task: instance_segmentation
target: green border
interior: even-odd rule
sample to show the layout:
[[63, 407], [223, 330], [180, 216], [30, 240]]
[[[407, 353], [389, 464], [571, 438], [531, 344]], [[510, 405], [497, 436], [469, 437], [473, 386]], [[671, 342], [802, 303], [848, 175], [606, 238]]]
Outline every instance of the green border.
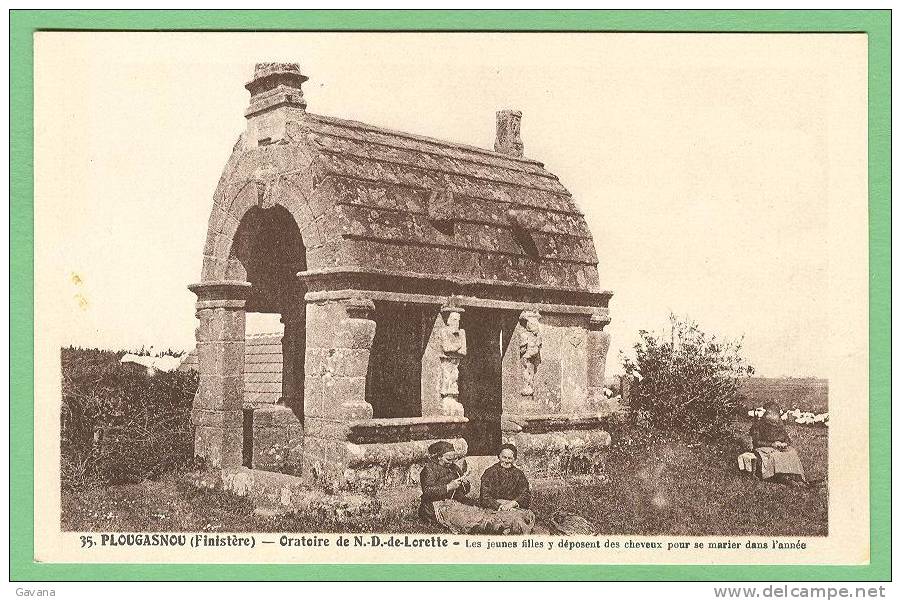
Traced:
[[[652, 11], [171, 11], [11, 11], [10, 16], [10, 352], [10, 418], [10, 575], [12, 581], [111, 580], [646, 580], [886, 581], [891, 579], [890, 301], [890, 149], [891, 11], [829, 11]], [[34, 562], [33, 466], [34, 402], [33, 373], [33, 32], [40, 29], [125, 30], [498, 30], [776, 32], [867, 32], [869, 68], [870, 381], [871, 564], [864, 566], [769, 566], [764, 572], [759, 566], [587, 565], [219, 565], [42, 564]]]

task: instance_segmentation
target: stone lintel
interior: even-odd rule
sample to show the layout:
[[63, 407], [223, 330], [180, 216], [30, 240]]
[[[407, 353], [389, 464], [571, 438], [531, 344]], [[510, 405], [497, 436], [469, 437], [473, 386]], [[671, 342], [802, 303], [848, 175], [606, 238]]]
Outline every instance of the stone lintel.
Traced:
[[[447, 305], [450, 297], [428, 294], [419, 294], [385, 291], [350, 289], [326, 290], [306, 293], [305, 299], [308, 303], [349, 300], [363, 296], [374, 301], [382, 301], [404, 303], [432, 305], [442, 307]], [[464, 309], [467, 307], [519, 311], [537, 310], [543, 314], [569, 314], [589, 316], [600, 314], [606, 314], [608, 308], [587, 306], [525, 302], [458, 296], [454, 296], [454, 303]]]
[[596, 308], [606, 308], [614, 292], [607, 290], [567, 287], [557, 287], [519, 282], [488, 280], [432, 275], [390, 270], [336, 267], [298, 272], [298, 276], [312, 293], [341, 290], [394, 292], [446, 298], [451, 296], [489, 298], [531, 305], [540, 304], [554, 304]]
[[462, 424], [470, 422], [468, 418], [461, 416], [442, 416], [429, 416], [397, 418], [374, 418], [366, 420], [359, 420], [347, 423], [347, 426], [352, 429], [376, 427], [405, 426], [440, 424], [450, 423], [457, 424]]

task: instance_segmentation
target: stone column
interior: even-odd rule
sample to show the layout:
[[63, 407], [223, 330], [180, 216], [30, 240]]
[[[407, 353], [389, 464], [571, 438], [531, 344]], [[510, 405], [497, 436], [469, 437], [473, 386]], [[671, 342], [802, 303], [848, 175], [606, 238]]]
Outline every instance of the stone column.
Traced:
[[610, 345], [610, 334], [602, 330], [612, 321], [606, 313], [598, 313], [590, 316], [588, 328], [588, 347], [587, 351], [588, 367], [588, 401], [590, 408], [595, 409], [601, 408], [606, 400], [603, 393], [605, 385], [606, 358]]
[[445, 326], [445, 322], [440, 310], [429, 325], [424, 323], [424, 327], [430, 327], [430, 334], [423, 353], [421, 365], [421, 416], [433, 416], [442, 415], [441, 396], [440, 392], [441, 382], [441, 332]]
[[373, 418], [373, 407], [366, 401], [365, 393], [370, 354], [375, 334], [376, 322], [372, 319], [375, 308], [373, 301], [367, 298], [354, 298], [345, 301], [344, 306], [346, 317], [340, 321], [335, 335], [334, 353], [330, 353], [329, 362], [331, 369], [336, 375], [335, 384], [330, 394], [326, 393], [326, 405], [333, 409], [338, 409], [337, 416], [345, 421]]
[[344, 300], [308, 303], [306, 313], [306, 359], [304, 405], [304, 473], [314, 479], [334, 479], [343, 459], [346, 442], [346, 422], [373, 418], [373, 408], [366, 400], [366, 380], [371, 349], [375, 334], [376, 322], [371, 318], [375, 307], [370, 298], [352, 298]]
[[210, 468], [237, 468], [241, 466], [243, 438], [242, 423], [245, 322], [245, 302], [250, 290], [250, 283], [233, 281], [219, 281], [192, 285], [188, 288], [197, 295], [196, 312], [200, 324], [196, 331], [198, 366], [200, 377], [199, 386], [193, 402], [192, 423], [195, 427], [195, 455], [204, 458]]
[[294, 411], [300, 419], [303, 415], [304, 377], [305, 365], [304, 358], [306, 347], [305, 333], [306, 329], [306, 314], [302, 299], [299, 305], [290, 307], [282, 312], [281, 321], [284, 325], [282, 340], [282, 356], [283, 360], [282, 377], [282, 394], [281, 403]]

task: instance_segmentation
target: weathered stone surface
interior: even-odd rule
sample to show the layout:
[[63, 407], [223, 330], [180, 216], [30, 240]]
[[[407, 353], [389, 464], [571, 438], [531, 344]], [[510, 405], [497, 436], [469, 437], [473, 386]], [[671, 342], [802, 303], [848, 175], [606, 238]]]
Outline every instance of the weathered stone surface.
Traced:
[[[341, 395], [350, 394], [352, 398], [357, 398], [358, 390], [347, 391], [355, 385], [346, 381], [339, 384], [339, 381], [349, 380], [359, 385], [360, 379], [365, 379], [369, 366], [369, 349], [347, 349], [343, 348], [329, 349], [310, 348], [307, 353], [305, 372], [308, 378], [313, 377], [321, 379], [324, 391]], [[363, 385], [365, 390], [365, 380]]]
[[325, 401], [325, 379], [316, 375], [307, 374], [305, 378], [304, 417], [324, 417], [328, 416]]
[[366, 381], [365, 377], [333, 377], [325, 382], [324, 391], [323, 389], [326, 404], [333, 409], [338, 407], [343, 404], [361, 401], [365, 402], [365, 391]]
[[586, 400], [588, 392], [587, 377], [587, 357], [588, 345], [586, 332], [584, 328], [578, 327], [571, 327], [565, 332], [563, 349], [561, 355], [561, 411], [565, 413], [575, 413], [586, 409]]
[[202, 309], [198, 311], [199, 324], [197, 332], [197, 343], [223, 342], [243, 342], [245, 335], [245, 312], [221, 308], [219, 309]]
[[196, 426], [195, 431], [195, 442], [194, 455], [203, 459], [209, 468], [221, 469], [240, 467], [242, 460], [242, 432], [240, 428], [223, 428], [203, 426]]
[[[306, 345], [308, 349], [333, 349], [339, 346], [336, 342], [336, 331], [340, 322], [346, 317], [346, 312], [342, 303], [338, 302], [307, 303], [306, 316]], [[307, 369], [308, 373], [316, 367], [308, 364]]]
[[381, 507], [379, 501], [371, 496], [343, 492], [337, 495], [331, 495], [312, 489], [304, 479], [292, 475], [241, 468], [237, 468], [218, 473], [197, 473], [191, 479], [195, 486], [202, 488], [219, 488], [240, 496], [250, 497], [262, 508], [271, 508], [273, 516], [281, 513], [298, 512], [308, 515], [314, 514], [329, 520], [341, 522], [352, 520], [369, 519], [378, 514]]
[[338, 420], [336, 415], [329, 418], [315, 417], [307, 417], [304, 423], [305, 435], [324, 439], [343, 440], [347, 438], [349, 433], [349, 426], [347, 422], [342, 420]]
[[353, 320], [347, 319], [340, 322], [335, 333], [334, 344], [336, 348], [357, 349], [370, 349], [375, 333], [375, 322], [371, 320]]
[[603, 388], [605, 383], [606, 361], [611, 340], [609, 332], [599, 331], [589, 331], [587, 335], [587, 359], [588, 363], [587, 382], [590, 387], [599, 388]]
[[547, 433], [533, 433], [521, 432], [504, 434], [504, 441], [515, 444], [519, 452], [518, 461], [533, 470], [542, 470], [552, 475], [574, 475], [595, 473], [603, 468], [605, 452], [611, 441], [609, 433], [603, 430], [565, 430]]
[[421, 416], [434, 416], [442, 414], [442, 408], [440, 391], [441, 377], [441, 330], [446, 325], [440, 312], [435, 316], [431, 325], [429, 337], [422, 354], [421, 365]]
[[223, 411], [200, 409], [192, 409], [191, 420], [192, 425], [199, 426], [219, 428], [241, 428], [243, 421], [243, 415], [241, 411]]
[[519, 351], [521, 367], [522, 383], [520, 395], [530, 397], [534, 395], [534, 380], [536, 371], [541, 359], [542, 338], [539, 320], [541, 315], [534, 311], [524, 311], [519, 318], [523, 325], [519, 333]]
[[337, 436], [358, 444], [405, 442], [415, 440], [433, 440], [462, 438], [468, 419], [461, 416], [436, 415], [432, 416], [401, 418], [383, 418], [352, 421], [346, 424], [344, 428]]
[[[316, 248], [337, 236], [356, 235], [433, 246], [437, 242], [487, 252], [521, 253], [505, 230], [510, 227], [504, 216], [510, 206], [546, 213], [545, 218], [531, 218], [537, 229], [536, 245], [543, 257], [585, 261], [592, 272], [565, 277], [565, 263], [556, 275], [548, 269], [538, 270], [537, 277], [551, 276], [548, 285], [560, 285], [561, 281], [596, 280], [595, 258], [584, 219], [559, 181], [537, 163], [504, 158], [497, 154], [309, 114], [298, 117], [296, 131], [285, 139], [289, 143], [254, 147], [257, 132], [245, 137], [246, 151], [231, 160], [218, 192], [204, 253], [210, 258], [204, 270], [204, 280], [224, 276], [231, 238], [245, 211], [255, 206], [283, 205], [289, 209], [303, 232], [307, 247]], [[444, 240], [428, 222], [427, 199], [437, 189], [447, 189], [453, 195], [455, 219], [460, 220], [461, 234]], [[480, 278], [516, 281], [514, 272], [501, 274], [481, 273]], [[255, 119], [291, 122], [292, 117], [275, 112]], [[289, 127], [272, 127], [275, 137], [282, 140]], [[331, 208], [342, 203], [356, 206], [342, 213]], [[379, 262], [378, 254], [369, 254], [370, 266]], [[265, 182], [263, 200], [255, 182]], [[315, 219], [331, 215], [312, 228]], [[373, 214], [372, 210], [386, 210], [390, 213]], [[312, 171], [320, 171], [322, 175], [310, 177]], [[430, 273], [428, 264], [419, 272]]]
[[507, 110], [503, 110], [496, 113], [496, 140], [493, 148], [498, 152], [516, 157], [523, 157], [524, 146], [520, 134], [520, 127], [522, 115], [521, 111]]
[[287, 426], [258, 426], [255, 422], [253, 430], [253, 468], [269, 471], [282, 471], [288, 457]]
[[575, 288], [597, 290], [599, 286], [596, 268], [592, 265], [554, 259], [537, 261], [522, 255], [509, 255], [452, 247], [436, 249], [426, 253], [423, 248], [390, 241], [348, 236], [337, 250], [339, 264], [362, 269], [369, 267], [418, 273], [510, 283], [519, 282], [541, 282], [552, 288]]
[[243, 379], [241, 375], [231, 376], [208, 375], [201, 372], [197, 392], [194, 399], [194, 409], [235, 411], [241, 409], [243, 404]]
[[197, 345], [198, 362], [199, 370], [205, 374], [215, 374], [223, 376], [237, 376], [243, 374], [244, 356], [244, 342], [242, 338], [239, 342], [202, 342]]

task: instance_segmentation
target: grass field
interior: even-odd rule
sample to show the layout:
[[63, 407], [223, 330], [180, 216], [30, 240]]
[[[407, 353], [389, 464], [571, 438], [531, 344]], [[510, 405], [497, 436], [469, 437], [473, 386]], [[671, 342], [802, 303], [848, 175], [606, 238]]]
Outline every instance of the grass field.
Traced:
[[762, 406], [769, 401], [777, 401], [785, 410], [798, 409], [815, 413], [821, 413], [828, 412], [828, 380], [816, 378], [775, 378], [753, 377], [742, 380], [739, 391], [747, 408], [754, 408]]
[[[676, 441], [659, 441], [640, 450], [615, 442], [602, 479], [588, 484], [561, 481], [536, 483], [533, 507], [540, 520], [546, 520], [555, 511], [562, 508], [592, 520], [603, 534], [682, 535], [826, 536], [827, 532], [827, 489], [793, 488], [760, 482], [736, 470], [735, 457], [741, 446], [737, 439], [734, 448], [720, 449], [704, 445], [694, 446]], [[79, 531], [209, 531], [213, 532], [254, 531], [291, 532], [309, 531], [380, 532], [412, 532], [435, 531], [419, 523], [415, 516], [415, 490], [384, 497], [381, 513], [373, 518], [341, 523], [326, 515], [282, 515], [256, 510], [251, 500], [216, 491], [197, 489], [174, 473], [155, 481], [77, 491], [62, 491], [63, 529]], [[827, 428], [788, 425], [810, 479], [825, 478], [827, 470]], [[736, 432], [747, 431], [747, 423], [736, 423]]]
[[[257, 507], [250, 500], [219, 491], [195, 488], [181, 467], [190, 464], [192, 440], [188, 415], [196, 385], [196, 373], [147, 374], [145, 369], [118, 363], [123, 352], [68, 348], [63, 350], [63, 453], [62, 527], [74, 531], [126, 531], [421, 532], [434, 530], [419, 523], [414, 510], [418, 493], [414, 488], [380, 494], [380, 514], [339, 524], [329, 511], [283, 515]], [[606, 534], [736, 535], [789, 536], [827, 535], [827, 489], [790, 488], [760, 482], [736, 470], [736, 455], [746, 449], [740, 435], [748, 429], [749, 421], [735, 422], [735, 440], [723, 447], [685, 443], [668, 437], [636, 445], [621, 432], [616, 431], [603, 475], [591, 481], [535, 480], [532, 508], [545, 523], [558, 508], [584, 516]], [[827, 411], [827, 388], [825, 380], [751, 378], [740, 390], [751, 407], [774, 398], [786, 407], [814, 411]], [[810, 479], [823, 479], [827, 472], [827, 428], [787, 424]], [[97, 427], [119, 426], [125, 434], [104, 445], [92, 472], [78, 469], [92, 453]], [[143, 479], [145, 474], [159, 474], [155, 479]]]

